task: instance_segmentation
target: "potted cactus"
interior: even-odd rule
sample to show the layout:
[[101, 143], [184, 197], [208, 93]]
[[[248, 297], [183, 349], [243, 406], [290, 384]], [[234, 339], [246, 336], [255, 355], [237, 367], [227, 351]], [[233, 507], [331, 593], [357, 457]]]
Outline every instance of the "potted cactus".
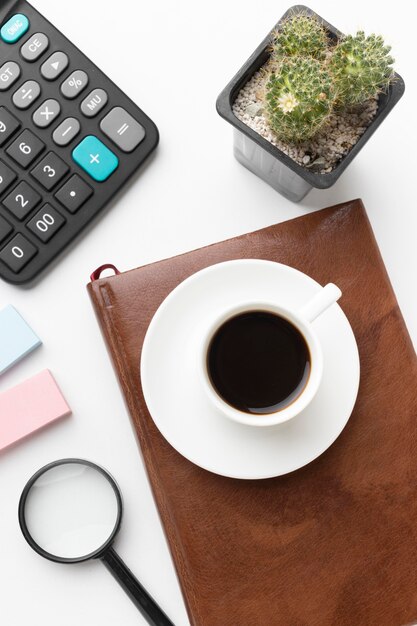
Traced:
[[314, 187], [323, 189], [332, 186], [404, 93], [404, 81], [393, 70], [390, 49], [379, 35], [366, 36], [361, 30], [354, 35], [345, 36], [306, 6], [298, 5], [289, 9], [219, 96], [217, 106], [218, 113], [234, 126], [234, 154], [239, 161], [289, 199], [299, 201]]

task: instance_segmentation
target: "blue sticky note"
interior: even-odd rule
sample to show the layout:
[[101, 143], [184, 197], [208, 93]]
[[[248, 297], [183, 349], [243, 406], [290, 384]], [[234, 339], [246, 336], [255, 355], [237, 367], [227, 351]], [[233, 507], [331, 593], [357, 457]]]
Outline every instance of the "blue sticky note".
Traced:
[[17, 362], [36, 348], [43, 343], [12, 305], [9, 305], [0, 311], [0, 375]]

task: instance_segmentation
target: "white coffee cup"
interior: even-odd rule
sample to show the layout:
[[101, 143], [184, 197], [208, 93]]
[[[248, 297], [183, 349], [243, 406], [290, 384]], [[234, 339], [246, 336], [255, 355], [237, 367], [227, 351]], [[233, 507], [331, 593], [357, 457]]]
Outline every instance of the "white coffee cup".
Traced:
[[[236, 422], [251, 426], [272, 426], [286, 422], [300, 413], [310, 404], [318, 390], [321, 382], [323, 370], [323, 357], [320, 342], [314, 328], [313, 322], [318, 317], [340, 298], [342, 292], [335, 284], [329, 283], [318, 291], [302, 308], [298, 310], [271, 302], [246, 302], [224, 311], [210, 324], [205, 333], [200, 348], [199, 365], [201, 382], [209, 399], [224, 416]], [[210, 344], [213, 337], [219, 328], [229, 319], [237, 315], [252, 311], [266, 311], [277, 315], [289, 321], [303, 336], [310, 354], [310, 371], [308, 379], [302, 391], [290, 404], [281, 409], [271, 413], [263, 414], [254, 414], [245, 412], [233, 407], [221, 398], [212, 384], [207, 367], [207, 357]]]

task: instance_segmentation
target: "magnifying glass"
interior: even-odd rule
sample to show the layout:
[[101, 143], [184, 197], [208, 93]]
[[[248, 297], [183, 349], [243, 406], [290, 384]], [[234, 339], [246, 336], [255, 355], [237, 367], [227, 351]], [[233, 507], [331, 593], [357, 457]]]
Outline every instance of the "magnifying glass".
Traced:
[[48, 464], [35, 473], [30, 479], [23, 490], [19, 504], [19, 521], [22, 532], [26, 540], [33, 549], [42, 556], [52, 561], [60, 563], [77, 563], [96, 558], [101, 560], [120, 584], [151, 626], [174, 626], [170, 620], [113, 549], [112, 545], [121, 523], [122, 515], [122, 499], [120, 490], [114, 479], [101, 467], [91, 462], [80, 459], [63, 459]]

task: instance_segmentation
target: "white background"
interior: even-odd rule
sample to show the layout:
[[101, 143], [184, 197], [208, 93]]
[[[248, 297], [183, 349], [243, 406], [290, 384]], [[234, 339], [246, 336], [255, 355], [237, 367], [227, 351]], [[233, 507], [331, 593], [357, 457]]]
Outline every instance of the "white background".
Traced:
[[417, 211], [415, 204], [416, 150], [415, 29], [411, 3], [400, 0], [394, 3], [317, 0], [310, 6], [342, 31], [352, 32], [359, 27], [382, 34], [392, 46], [397, 69], [406, 81], [406, 94], [333, 188], [326, 191], [313, 190], [299, 205], [292, 204], [237, 163], [232, 156], [232, 129], [215, 113], [216, 96], [290, 5], [276, 0], [211, 0], [205, 3], [189, 0], [142, 2], [130, 0], [73, 0], [67, 3], [50, 0], [33, 0], [35, 6], [110, 76], [159, 125], [161, 143], [153, 159], [93, 226], [34, 288], [24, 289], [0, 283], [0, 308], [12, 302], [41, 337], [45, 345], [0, 378], [0, 392], [45, 368], [51, 369], [72, 408], [74, 414], [0, 455], [0, 622], [6, 626], [134, 625], [146, 623], [99, 561], [77, 566], [55, 565], [33, 553], [22, 539], [17, 521], [17, 502], [24, 483], [38, 467], [57, 458], [77, 455], [100, 463], [112, 472], [123, 490], [126, 514], [115, 548], [178, 626], [188, 625], [183, 602], [126, 410], [85, 289], [90, 272], [102, 263], [111, 262], [124, 270], [304, 214], [329, 205], [358, 197], [363, 199], [414, 344], [417, 340], [417, 300], [415, 294]]

